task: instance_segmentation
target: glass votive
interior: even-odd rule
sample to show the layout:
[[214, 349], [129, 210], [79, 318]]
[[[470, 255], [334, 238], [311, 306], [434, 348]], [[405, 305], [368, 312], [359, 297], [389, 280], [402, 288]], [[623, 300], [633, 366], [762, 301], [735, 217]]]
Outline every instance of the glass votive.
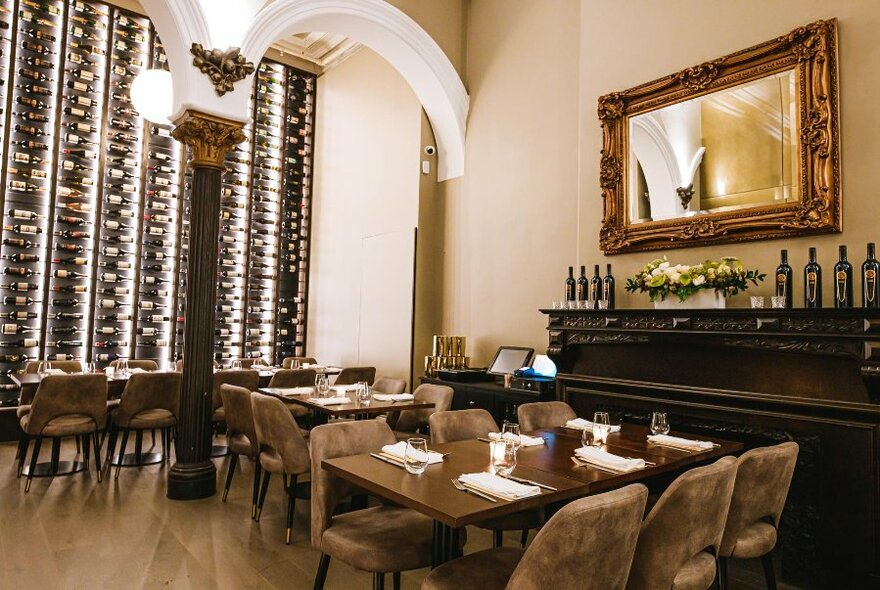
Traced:
[[750, 298], [751, 308], [756, 309], [761, 309], [765, 307], [765, 298], [762, 296], [751, 296]]
[[589, 310], [595, 309], [596, 305], [596, 301], [588, 298], [584, 303], [585, 303], [585, 309], [591, 309]]
[[775, 309], [784, 309], [786, 305], [786, 300], [785, 296], [771, 296], [771, 307]]
[[552, 309], [556, 310], [563, 309], [562, 303], [564, 303], [562, 301], [558, 300], [553, 300], [552, 303]]
[[578, 309], [578, 302], [575, 300], [570, 300], [566, 302], [567, 304], [567, 309], [571, 310], [575, 310]]
[[490, 452], [490, 458], [492, 470], [500, 476], [505, 477], [511, 473], [516, 466], [516, 446], [510, 441], [502, 440], [498, 441], [489, 442]]
[[597, 308], [600, 310], [607, 310], [608, 308], [608, 300], [604, 299], [601, 299], [597, 300]]

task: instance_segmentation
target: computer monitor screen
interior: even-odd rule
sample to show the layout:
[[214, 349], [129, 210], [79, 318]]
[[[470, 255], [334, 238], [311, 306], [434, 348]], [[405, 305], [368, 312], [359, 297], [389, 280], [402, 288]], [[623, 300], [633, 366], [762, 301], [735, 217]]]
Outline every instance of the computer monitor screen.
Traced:
[[507, 374], [511, 374], [515, 371], [525, 366], [529, 366], [534, 349], [530, 348], [503, 346], [500, 347], [487, 372], [491, 374], [496, 374], [500, 375]]

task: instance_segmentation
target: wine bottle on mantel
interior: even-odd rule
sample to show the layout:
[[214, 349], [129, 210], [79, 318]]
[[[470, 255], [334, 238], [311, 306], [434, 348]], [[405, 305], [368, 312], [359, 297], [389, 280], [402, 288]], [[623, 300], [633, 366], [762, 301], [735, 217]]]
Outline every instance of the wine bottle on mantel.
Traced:
[[602, 298], [602, 279], [600, 273], [600, 267], [597, 263], [594, 267], [594, 275], [590, 281], [590, 301], [596, 302]]
[[565, 282], [565, 301], [571, 301], [575, 300], [576, 290], [576, 283], [573, 275], [573, 271], [574, 267], [570, 266], [568, 269], [568, 276]]
[[835, 308], [851, 308], [853, 305], [853, 269], [852, 264], [847, 261], [847, 247], [842, 244], [839, 248], [839, 260], [834, 269], [834, 284]]
[[606, 270], [606, 274], [602, 281], [602, 287], [603, 297], [607, 302], [607, 309], [611, 310], [615, 309], [615, 280], [612, 274], [611, 264], [607, 264]]
[[865, 308], [880, 308], [880, 288], [878, 288], [878, 275], [880, 275], [880, 263], [876, 258], [875, 247], [875, 243], [867, 243], [867, 258], [862, 266], [862, 306]]
[[585, 301], [587, 298], [588, 286], [589, 282], [585, 275], [585, 266], [581, 264], [580, 269], [580, 276], [577, 280], [576, 287], [576, 299], [579, 301]]
[[809, 261], [804, 270], [804, 281], [805, 307], [808, 309], [817, 309], [822, 307], [822, 291], [821, 268], [817, 261], [817, 255], [815, 246], [809, 249]]
[[776, 270], [776, 279], [775, 294], [780, 297], [784, 297], [785, 305], [786, 310], [793, 308], [793, 295], [792, 291], [793, 281], [793, 272], [788, 262], [788, 251], [784, 248], [781, 252], [781, 261]]

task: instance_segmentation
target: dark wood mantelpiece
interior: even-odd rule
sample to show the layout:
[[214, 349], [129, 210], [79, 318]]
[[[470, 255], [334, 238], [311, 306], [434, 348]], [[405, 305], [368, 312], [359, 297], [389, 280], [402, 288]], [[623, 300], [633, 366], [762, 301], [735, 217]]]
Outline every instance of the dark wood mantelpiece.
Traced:
[[579, 415], [588, 416], [597, 409], [608, 410], [619, 419], [646, 421], [651, 411], [667, 411], [675, 429], [737, 439], [750, 448], [794, 439], [802, 448], [780, 534], [781, 577], [787, 582], [806, 588], [853, 587], [880, 587], [880, 310], [783, 310], [769, 309], [675, 310], [627, 309], [610, 311], [590, 310], [540, 310], [548, 316], [549, 355], [558, 366], [557, 396], [572, 405]]

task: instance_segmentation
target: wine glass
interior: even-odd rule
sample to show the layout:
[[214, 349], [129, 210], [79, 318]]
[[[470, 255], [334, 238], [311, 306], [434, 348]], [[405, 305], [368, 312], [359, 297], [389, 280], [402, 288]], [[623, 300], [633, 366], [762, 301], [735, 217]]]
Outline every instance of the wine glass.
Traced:
[[51, 370], [51, 363], [48, 361], [40, 361], [37, 367], [37, 371], [38, 375], [42, 377], [47, 375]]
[[408, 438], [404, 458], [404, 465], [407, 471], [412, 474], [420, 474], [424, 472], [428, 464], [428, 458], [427, 441], [423, 438]]
[[670, 429], [666, 412], [653, 412], [651, 416], [650, 431], [651, 429], [652, 434], [657, 435], [661, 434], [664, 435], [668, 433]]
[[117, 364], [116, 371], [120, 376], [125, 377], [129, 376], [129, 368], [127, 359], [120, 359]]
[[298, 360], [293, 360], [291, 363], [290, 368], [296, 370], [300, 369], [301, 367], [301, 362]]
[[359, 402], [367, 404], [371, 402], [372, 394], [371, 387], [369, 383], [365, 381], [362, 381], [357, 383], [357, 398]]
[[86, 374], [94, 374], [96, 371], [96, 364], [93, 362], [84, 362], [83, 365], [83, 372]]
[[242, 364], [240, 360], [233, 360], [231, 364], [231, 369], [235, 370], [239, 370], [242, 368]]
[[491, 464], [495, 473], [503, 477], [507, 477], [516, 468], [517, 459], [516, 455], [517, 451], [517, 445], [512, 441], [503, 439], [498, 441], [494, 441], [490, 443]]
[[610, 418], [608, 412], [594, 412], [592, 431], [594, 446], [600, 446], [606, 443], [608, 435], [610, 431]]
[[323, 373], [318, 373], [315, 378], [315, 384], [317, 395], [321, 398], [326, 397], [330, 389], [329, 379], [327, 375]]
[[520, 427], [518, 423], [504, 421], [502, 428], [502, 440], [511, 441], [515, 446], [518, 451], [521, 445]]

